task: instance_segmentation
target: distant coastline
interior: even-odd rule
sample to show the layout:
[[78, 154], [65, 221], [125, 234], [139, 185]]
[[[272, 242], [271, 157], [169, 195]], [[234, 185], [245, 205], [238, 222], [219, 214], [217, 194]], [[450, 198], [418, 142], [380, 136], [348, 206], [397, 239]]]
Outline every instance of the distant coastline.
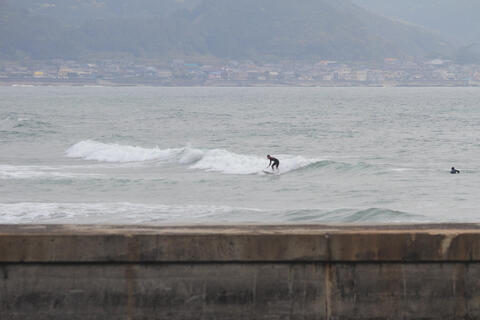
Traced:
[[430, 81], [416, 82], [412, 81], [375, 83], [371, 82], [339, 81], [304, 82], [300, 81], [296, 82], [272, 82], [264, 81], [260, 82], [240, 81], [219, 81], [195, 82], [186, 81], [158, 82], [141, 81], [137, 82], [107, 81], [78, 81], [56, 80], [26, 79], [21, 80], [15, 79], [0, 79], [0, 86], [4, 87], [39, 86], [37, 87], [48, 86], [75, 86], [79, 87], [86, 86], [111, 87], [140, 87], [144, 86], [151, 87], [480, 87], [480, 81]]
[[275, 63], [256, 63], [252, 61], [227, 61], [213, 60], [208, 62], [193, 60], [174, 60], [169, 62], [153, 61], [106, 60], [89, 62], [60, 60], [56, 61], [0, 62], [0, 86], [19, 85], [56, 86], [148, 86], [171, 87], [476, 87], [480, 86], [480, 64], [465, 65], [457, 64], [452, 61], [439, 59], [420, 61], [407, 61], [391, 58], [372, 63], [350, 63], [326, 60], [314, 61], [287, 61]]

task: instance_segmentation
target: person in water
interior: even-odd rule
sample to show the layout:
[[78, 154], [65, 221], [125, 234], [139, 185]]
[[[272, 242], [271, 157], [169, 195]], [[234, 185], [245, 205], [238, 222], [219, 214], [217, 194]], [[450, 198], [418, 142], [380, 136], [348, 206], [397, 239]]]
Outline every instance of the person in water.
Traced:
[[275, 167], [278, 171], [279, 163], [280, 163], [278, 159], [275, 158], [270, 156], [271, 155], [267, 155], [267, 159], [271, 160], [270, 161], [270, 162], [267, 168], [269, 168], [271, 166], [273, 172], [275, 169]]
[[456, 167], [452, 167], [450, 173], [453, 174], [458, 174], [461, 172], [458, 170], [454, 168]]

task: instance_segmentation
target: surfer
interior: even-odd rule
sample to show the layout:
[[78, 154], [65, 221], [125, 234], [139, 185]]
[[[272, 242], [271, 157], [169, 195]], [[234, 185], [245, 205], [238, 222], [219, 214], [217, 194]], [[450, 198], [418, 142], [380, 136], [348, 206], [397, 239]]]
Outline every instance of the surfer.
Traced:
[[456, 167], [452, 167], [450, 173], [453, 174], [458, 174], [461, 172], [458, 170], [454, 168]]
[[280, 163], [278, 159], [275, 158], [270, 156], [271, 155], [267, 155], [267, 159], [271, 160], [270, 161], [269, 165], [266, 167], [269, 168], [271, 166], [273, 172], [275, 169], [275, 167], [278, 171], [279, 163]]

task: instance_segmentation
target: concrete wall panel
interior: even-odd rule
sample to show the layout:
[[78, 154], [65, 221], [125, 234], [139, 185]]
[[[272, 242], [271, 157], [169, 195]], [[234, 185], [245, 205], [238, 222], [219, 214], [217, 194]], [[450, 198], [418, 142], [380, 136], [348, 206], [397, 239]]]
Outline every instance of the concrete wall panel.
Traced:
[[57, 265], [39, 264], [17, 264], [3, 265], [0, 280], [0, 297], [1, 319], [224, 319], [477, 319], [480, 264], [447, 263], [401, 264], [397, 263], [363, 264], [342, 263], [338, 264], [312, 263], [279, 264], [263, 263], [242, 264], [204, 264], [194, 265], [172, 264], [149, 264], [145, 265], [125, 264], [61, 264]]
[[263, 226], [223, 227], [219, 226], [189, 227], [55, 226], [0, 226], [0, 320], [37, 319], [107, 320], [112, 319], [142, 320], [155, 319], [253, 319], [326, 320], [373, 319], [377, 320], [480, 319], [480, 234], [478, 225], [422, 225], [416, 226]]

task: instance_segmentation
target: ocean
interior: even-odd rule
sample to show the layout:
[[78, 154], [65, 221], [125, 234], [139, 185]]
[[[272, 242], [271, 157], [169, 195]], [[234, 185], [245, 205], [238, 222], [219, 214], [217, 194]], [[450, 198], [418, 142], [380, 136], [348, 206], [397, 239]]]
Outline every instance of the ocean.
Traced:
[[[38, 223], [115, 224], [263, 224], [480, 222], [480, 134], [480, 88], [168, 88], [146, 87], [43, 87], [16, 86], [0, 88], [0, 224]], [[280, 171], [274, 175], [264, 173], [268, 164], [267, 153], [280, 159]], [[459, 175], [449, 174], [452, 165], [461, 171]]]

